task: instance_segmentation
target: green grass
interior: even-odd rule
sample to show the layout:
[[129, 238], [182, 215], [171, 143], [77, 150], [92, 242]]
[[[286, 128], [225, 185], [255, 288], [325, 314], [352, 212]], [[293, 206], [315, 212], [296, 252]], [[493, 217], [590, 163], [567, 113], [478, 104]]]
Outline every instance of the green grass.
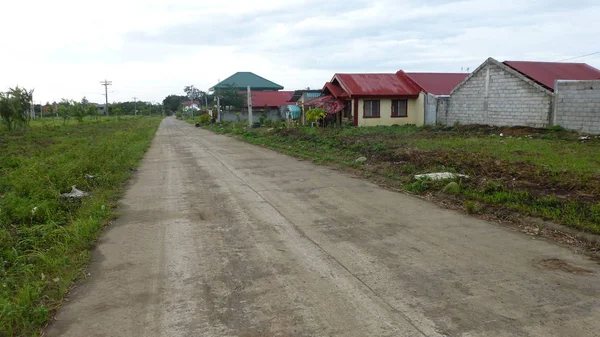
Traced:
[[[415, 174], [446, 171], [467, 174], [472, 178], [457, 180], [461, 189], [452, 193], [452, 200], [457, 199], [456, 204], [470, 213], [482, 213], [506, 210], [544, 218], [581, 230], [600, 234], [600, 139], [596, 138], [588, 142], [580, 142], [576, 133], [558, 129], [497, 128], [464, 126], [448, 127], [425, 127], [405, 126], [354, 128], [276, 128], [269, 131], [265, 128], [250, 129], [238, 124], [208, 125], [212, 131], [227, 134], [232, 134], [248, 142], [273, 148], [287, 154], [349, 170], [364, 170], [361, 175], [394, 188], [402, 189], [416, 194], [441, 193], [448, 182], [418, 181], [413, 178]], [[369, 159], [365, 164], [354, 162], [361, 155]]]
[[[129, 118], [120, 119], [102, 118], [96, 121], [87, 120], [83, 123], [70, 121], [64, 126], [62, 120], [45, 119], [33, 121], [28, 131], [9, 133], [0, 130], [0, 336], [36, 336], [49, 318], [52, 311], [58, 307], [73, 281], [84, 276], [83, 271], [88, 259], [88, 253], [101, 227], [114, 216], [113, 210], [126, 182], [142, 158], [150, 143], [161, 119], [157, 117]], [[91, 197], [78, 201], [69, 201], [61, 198], [59, 194], [70, 191], [72, 185], [91, 193]], [[86, 174], [95, 175], [95, 179], [85, 179]]]

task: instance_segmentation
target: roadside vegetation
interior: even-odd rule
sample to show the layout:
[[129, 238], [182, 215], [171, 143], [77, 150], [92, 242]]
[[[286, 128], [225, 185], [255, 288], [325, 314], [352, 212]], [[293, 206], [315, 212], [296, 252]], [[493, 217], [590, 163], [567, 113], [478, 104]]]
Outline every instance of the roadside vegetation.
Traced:
[[[565, 225], [581, 231], [600, 234], [600, 138], [593, 136], [583, 139], [576, 133], [560, 129], [502, 128], [483, 126], [437, 126], [417, 127], [413, 126], [322, 128], [299, 127], [287, 128], [282, 123], [273, 128], [248, 128], [245, 123], [206, 124], [207, 128], [219, 133], [235, 135], [248, 142], [270, 147], [291, 155], [319, 163], [332, 165], [376, 181], [388, 187], [424, 196], [454, 208], [460, 208], [467, 213], [491, 215], [498, 219], [514, 220], [514, 214], [533, 216]], [[439, 181], [415, 179], [414, 175], [435, 172], [449, 172], [467, 175], [470, 177]], [[364, 156], [367, 161], [356, 160]]]
[[[70, 102], [69, 118], [44, 118], [28, 121], [19, 130], [0, 128], [0, 336], [38, 336], [42, 327], [46, 324], [53, 310], [57, 309], [74, 280], [85, 277], [84, 269], [88, 259], [88, 252], [102, 227], [115, 215], [114, 208], [126, 182], [147, 150], [160, 121], [161, 117], [92, 117], [73, 115], [78, 112], [85, 113], [84, 106]], [[78, 199], [61, 198], [62, 193], [70, 192], [74, 185], [80, 190], [90, 193], [89, 197]]]

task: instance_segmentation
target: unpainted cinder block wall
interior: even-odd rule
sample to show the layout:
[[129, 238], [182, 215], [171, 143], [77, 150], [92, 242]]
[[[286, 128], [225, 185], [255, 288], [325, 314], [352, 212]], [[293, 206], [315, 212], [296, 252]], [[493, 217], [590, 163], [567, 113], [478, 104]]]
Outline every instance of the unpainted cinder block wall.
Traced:
[[446, 115], [438, 114], [438, 123], [453, 124], [457, 122], [464, 124], [482, 124], [502, 126], [517, 126], [546, 127], [550, 126], [553, 106], [553, 97], [552, 93], [529, 82], [492, 63], [488, 63], [471, 76], [463, 85], [459, 87], [451, 94]]
[[575, 130], [589, 133], [600, 134], [600, 80], [590, 80], [588, 81], [556, 81], [555, 86], [555, 109], [554, 124], [559, 125], [567, 129]]

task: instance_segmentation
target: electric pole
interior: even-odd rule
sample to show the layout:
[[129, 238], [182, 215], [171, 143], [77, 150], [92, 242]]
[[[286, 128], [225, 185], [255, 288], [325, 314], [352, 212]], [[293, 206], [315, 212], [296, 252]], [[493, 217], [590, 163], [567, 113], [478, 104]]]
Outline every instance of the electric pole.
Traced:
[[101, 85], [105, 86], [105, 115], [108, 115], [108, 86], [111, 85], [112, 85], [112, 81], [107, 81], [105, 78], [105, 80], [100, 82]]
[[134, 115], [137, 116], [137, 99], [138, 99], [137, 97], [133, 97], [134, 103]]

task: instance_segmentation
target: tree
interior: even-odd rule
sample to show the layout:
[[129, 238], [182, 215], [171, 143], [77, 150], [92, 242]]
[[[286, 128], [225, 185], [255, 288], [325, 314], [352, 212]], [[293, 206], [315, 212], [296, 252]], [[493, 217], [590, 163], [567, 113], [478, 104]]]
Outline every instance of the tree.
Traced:
[[187, 96], [172, 95], [168, 95], [163, 101], [163, 105], [168, 111], [172, 113], [176, 112], [185, 100], [187, 100]]
[[118, 121], [119, 120], [121, 119], [121, 115], [123, 114], [123, 110], [119, 107], [114, 106], [114, 104], [113, 104], [110, 109], [110, 114], [114, 116], [117, 116]]
[[191, 85], [190, 86], [186, 86], [184, 89], [184, 91], [189, 99], [192, 101], [198, 101], [202, 94], [202, 92], [198, 89], [194, 87], [196, 86]]
[[23, 88], [16, 87], [11, 89], [6, 93], [0, 93], [0, 117], [2, 121], [7, 127], [10, 132], [17, 127], [25, 127], [29, 121], [30, 117], [28, 113], [31, 107], [31, 102], [33, 90], [29, 91]]
[[85, 116], [86, 116], [87, 112], [85, 106], [81, 103], [73, 101], [72, 102], [70, 107], [71, 113], [71, 115], [75, 117], [79, 123], [82, 123]]
[[98, 108], [94, 105], [90, 105], [85, 108], [86, 114], [90, 116], [95, 119], [98, 119]]
[[70, 106], [70, 102], [64, 99], [63, 99], [61, 103], [59, 103], [57, 110], [58, 115], [63, 119], [63, 124], [66, 124], [68, 119], [70, 119], [70, 115], [71, 111]]
[[220, 89], [216, 90], [214, 96], [220, 98], [220, 106], [228, 106], [234, 109], [240, 109], [244, 107], [245, 103], [245, 97], [244, 93], [241, 93], [232, 87], [227, 89]]
[[85, 96], [81, 99], [81, 103], [85, 109], [86, 108], [88, 107], [90, 103], [88, 99]]

